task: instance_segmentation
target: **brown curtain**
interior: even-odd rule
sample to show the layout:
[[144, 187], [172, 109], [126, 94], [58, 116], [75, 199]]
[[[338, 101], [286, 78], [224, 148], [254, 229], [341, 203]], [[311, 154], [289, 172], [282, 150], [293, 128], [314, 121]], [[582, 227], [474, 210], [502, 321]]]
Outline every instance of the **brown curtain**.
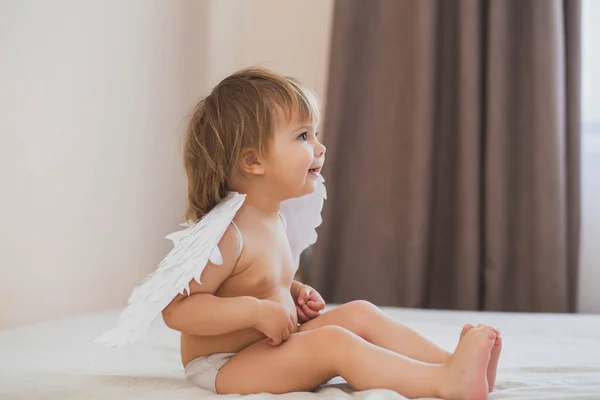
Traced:
[[575, 311], [579, 237], [580, 4], [578, 0], [337, 0], [336, 4], [324, 139], [329, 155], [324, 173], [329, 191], [319, 237], [306, 270], [306, 279], [330, 301], [338, 303], [361, 298], [381, 305], [432, 308], [549, 312]]

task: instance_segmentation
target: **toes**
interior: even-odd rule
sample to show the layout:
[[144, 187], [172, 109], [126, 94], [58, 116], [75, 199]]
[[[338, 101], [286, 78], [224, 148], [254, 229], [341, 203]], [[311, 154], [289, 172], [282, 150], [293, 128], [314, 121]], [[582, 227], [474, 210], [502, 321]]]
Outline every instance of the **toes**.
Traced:
[[468, 331], [461, 342], [468, 342], [472, 343], [474, 342], [478, 342], [490, 351], [493, 346], [497, 336], [493, 331], [488, 328], [477, 327]]
[[481, 338], [485, 338], [486, 348], [489, 343], [490, 349], [493, 345], [497, 337], [496, 333], [491, 329], [482, 325], [474, 328], [467, 332], [466, 337], [472, 334]]
[[460, 336], [462, 338], [466, 332], [467, 332], [475, 327], [473, 324], [465, 324], [462, 329]]
[[497, 335], [497, 337], [496, 337], [494, 345], [497, 346], [501, 346], [502, 344], [502, 337], [501, 335]]
[[492, 326], [484, 324], [478, 324], [477, 327], [480, 328], [485, 328], [490, 329], [498, 336], [500, 336], [500, 331], [496, 328]]

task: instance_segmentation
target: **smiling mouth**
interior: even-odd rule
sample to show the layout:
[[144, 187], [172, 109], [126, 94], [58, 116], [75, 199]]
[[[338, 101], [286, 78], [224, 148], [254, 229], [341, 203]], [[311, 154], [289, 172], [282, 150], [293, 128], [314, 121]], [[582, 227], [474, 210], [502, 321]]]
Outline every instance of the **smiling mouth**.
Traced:
[[313, 168], [309, 169], [309, 172], [319, 174], [321, 170], [321, 167], [316, 167], [318, 168]]

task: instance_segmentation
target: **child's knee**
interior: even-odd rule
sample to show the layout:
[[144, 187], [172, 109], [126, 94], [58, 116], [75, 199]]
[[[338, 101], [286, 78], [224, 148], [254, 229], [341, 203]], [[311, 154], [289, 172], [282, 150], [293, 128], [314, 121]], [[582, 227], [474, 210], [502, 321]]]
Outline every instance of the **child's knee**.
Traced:
[[336, 325], [328, 325], [306, 332], [312, 336], [312, 343], [315, 345], [307, 346], [313, 353], [313, 356], [321, 360], [320, 362], [331, 372], [339, 373], [340, 366], [347, 358], [348, 354], [353, 353], [353, 351], [363, 339], [354, 333], [347, 329]]
[[334, 325], [327, 325], [311, 331], [315, 342], [317, 345], [315, 350], [323, 354], [329, 353], [339, 347], [347, 346], [349, 341], [355, 340], [358, 338], [356, 334], [343, 327]]
[[345, 304], [340, 307], [344, 317], [352, 327], [359, 328], [365, 325], [369, 326], [372, 322], [372, 317], [380, 313], [380, 310], [370, 302], [362, 300], [357, 300]]
[[368, 301], [364, 300], [356, 300], [347, 303], [341, 307], [346, 307], [351, 312], [355, 314], [362, 315], [375, 313], [379, 312], [378, 307]]

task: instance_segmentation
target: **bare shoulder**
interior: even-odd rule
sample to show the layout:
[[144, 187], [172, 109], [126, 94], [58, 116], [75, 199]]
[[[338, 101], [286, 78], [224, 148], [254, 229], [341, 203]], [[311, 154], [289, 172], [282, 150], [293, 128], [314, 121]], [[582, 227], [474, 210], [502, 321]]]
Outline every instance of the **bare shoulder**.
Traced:
[[[206, 294], [214, 294], [225, 281], [231, 276], [238, 261], [239, 239], [236, 228], [232, 225], [230, 225], [219, 242], [218, 246], [223, 260], [222, 264], [215, 264], [208, 262], [200, 278], [200, 283], [196, 282], [193, 278], [190, 282], [190, 295], [203, 293]], [[187, 297], [187, 294], [184, 295], [178, 294], [171, 304], [176, 303]]]

